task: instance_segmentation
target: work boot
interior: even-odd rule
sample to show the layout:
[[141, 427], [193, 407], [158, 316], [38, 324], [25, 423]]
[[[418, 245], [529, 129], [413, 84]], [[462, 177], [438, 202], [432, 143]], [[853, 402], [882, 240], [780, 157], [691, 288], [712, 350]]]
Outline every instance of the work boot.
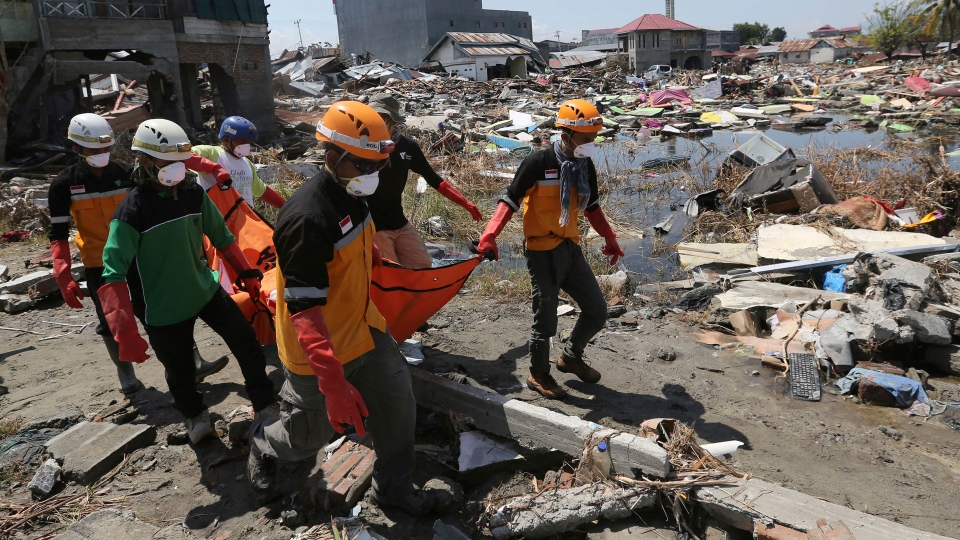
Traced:
[[373, 496], [373, 500], [381, 509], [386, 508], [396, 508], [413, 517], [420, 517], [430, 512], [433, 508], [436, 502], [436, 495], [432, 492], [415, 490], [402, 500], [392, 501], [382, 497], [374, 489]]
[[555, 380], [548, 372], [544, 374], [530, 374], [527, 380], [527, 387], [547, 398], [561, 400], [567, 397], [567, 393]]
[[562, 353], [555, 364], [559, 372], [575, 374], [582, 381], [589, 383], [597, 383], [601, 378], [601, 373], [597, 370], [586, 364], [582, 358], [572, 358]]
[[196, 444], [214, 432], [214, 428], [208, 410], [204, 410], [201, 414], [185, 420], [185, 425], [191, 443]]
[[116, 368], [119, 381], [121, 386], [119, 391], [126, 395], [134, 393], [143, 387], [141, 383], [136, 376], [133, 363], [119, 360], [119, 346], [112, 337], [106, 335], [102, 337], [110, 357]]
[[228, 364], [229, 360], [228, 356], [223, 356], [212, 362], [208, 362], [204, 360], [199, 352], [198, 348], [195, 344], [193, 350], [196, 372], [196, 383], [200, 383], [208, 376], [220, 371]]
[[257, 449], [255, 444], [251, 444], [248, 458], [247, 469], [247, 478], [252, 488], [261, 495], [271, 494], [274, 489], [277, 467], [277, 460], [270, 456], [265, 456]]
[[280, 414], [280, 402], [276, 402], [254, 413], [253, 423], [254, 423], [273, 418], [279, 418]]

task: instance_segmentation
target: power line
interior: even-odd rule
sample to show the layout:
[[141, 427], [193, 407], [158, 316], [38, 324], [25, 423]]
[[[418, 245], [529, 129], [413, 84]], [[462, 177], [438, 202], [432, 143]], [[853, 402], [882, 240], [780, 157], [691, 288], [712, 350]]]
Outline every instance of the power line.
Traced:
[[302, 35], [300, 28], [300, 23], [301, 21], [302, 20], [298, 19], [294, 21], [294, 23], [298, 29], [298, 34], [300, 38], [300, 46], [301, 50], [303, 48], [303, 44]]

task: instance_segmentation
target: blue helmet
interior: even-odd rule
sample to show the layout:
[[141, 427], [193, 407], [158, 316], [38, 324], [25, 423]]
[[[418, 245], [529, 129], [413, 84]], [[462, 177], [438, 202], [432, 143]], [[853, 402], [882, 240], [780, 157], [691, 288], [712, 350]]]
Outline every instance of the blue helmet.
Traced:
[[257, 141], [258, 133], [256, 126], [251, 122], [245, 118], [238, 116], [232, 116], [225, 119], [221, 126], [219, 134], [219, 138], [228, 137], [232, 139], [240, 139], [252, 141]]

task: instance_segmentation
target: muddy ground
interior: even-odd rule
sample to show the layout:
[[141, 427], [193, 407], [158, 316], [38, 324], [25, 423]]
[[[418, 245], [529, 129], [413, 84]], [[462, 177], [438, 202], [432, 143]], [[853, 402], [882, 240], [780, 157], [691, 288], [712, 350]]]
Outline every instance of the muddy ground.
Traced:
[[[689, 334], [698, 327], [675, 314], [641, 322], [639, 327], [607, 327], [588, 350], [588, 357], [604, 376], [598, 385], [588, 385], [561, 373], [554, 373], [572, 394], [565, 403], [543, 400], [520, 384], [527, 372], [526, 344], [531, 316], [527, 305], [502, 304], [474, 297], [468, 287], [431, 321], [433, 327], [422, 336], [426, 360], [421, 367], [435, 372], [460, 371], [503, 394], [632, 432], [648, 418], [671, 417], [692, 424], [703, 442], [737, 439], [746, 443], [729, 463], [736, 469], [824, 499], [944, 536], [956, 537], [960, 519], [945, 510], [960, 507], [960, 435], [940, 418], [924, 420], [903, 415], [899, 410], [867, 406], [827, 393], [819, 404], [784, 398], [772, 371], [760, 367], [758, 361], [695, 343]], [[257, 509], [246, 487], [244, 449], [214, 437], [196, 446], [166, 444], [167, 433], [179, 431], [181, 418], [172, 407], [159, 362], [154, 358], [136, 368], [146, 387], [131, 398], [141, 415], [133, 421], [157, 426], [157, 444], [135, 452], [125, 470], [110, 484], [110, 496], [138, 493], [121, 503], [144, 520], [161, 526], [181, 522], [196, 535], [207, 538], [289, 539], [294, 533], [276, 521], [283, 502]], [[0, 417], [44, 418], [72, 406], [90, 416], [120, 398], [115, 372], [91, 326], [78, 335], [42, 341], [34, 334], [3, 331], [0, 335], [0, 381], [10, 392], [0, 398]], [[84, 310], [71, 310], [55, 297], [20, 315], [0, 314], [0, 326], [28, 329], [51, 335], [62, 333], [44, 320], [81, 325], [96, 320], [89, 299]], [[480, 485], [464, 485], [469, 503], [443, 520], [467, 528], [476, 518], [484, 498], [527, 489], [529, 474], [503, 473]], [[245, 402], [239, 367], [235, 361], [201, 386], [214, 418], [222, 418]], [[674, 538], [661, 513], [654, 510], [622, 523], [599, 523], [582, 534], [590, 538]], [[360, 517], [388, 538], [430, 538], [434, 516], [417, 520], [380, 512], [366, 498]], [[421, 410], [418, 443], [456, 448], [443, 415]], [[0, 264], [9, 265], [12, 273], [24, 273], [22, 261], [45, 250], [44, 245], [17, 244], [0, 247]], [[428, 453], [419, 453], [418, 483], [438, 474], [456, 478], [455, 471]], [[212, 359], [229, 352], [220, 339], [201, 323], [195, 336], [205, 357]], [[30, 470], [18, 479], [0, 483], [0, 497], [26, 501]], [[281, 377], [275, 348], [267, 346], [268, 372], [279, 388]], [[33, 538], [64, 526], [51, 523], [22, 533], [20, 538]], [[671, 363], [656, 358], [660, 348], [677, 353]], [[574, 317], [561, 317], [560, 330], [573, 328]], [[316, 514], [309, 523], [329, 522], [328, 514]], [[231, 455], [240, 458], [209, 467]], [[699, 368], [723, 369], [719, 374]]]

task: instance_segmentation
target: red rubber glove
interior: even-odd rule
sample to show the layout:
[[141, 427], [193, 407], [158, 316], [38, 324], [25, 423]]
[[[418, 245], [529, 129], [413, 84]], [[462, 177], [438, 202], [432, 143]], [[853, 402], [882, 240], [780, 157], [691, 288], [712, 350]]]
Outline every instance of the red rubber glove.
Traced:
[[243, 253], [236, 240], [226, 248], [219, 250], [221, 256], [233, 269], [237, 275], [237, 281], [242, 284], [241, 289], [247, 292], [251, 298], [259, 300], [260, 296], [261, 282], [263, 275], [261, 271], [252, 267], [243, 254]]
[[496, 238], [502, 231], [511, 218], [514, 212], [507, 204], [501, 201], [498, 205], [493, 216], [480, 237], [477, 249], [480, 253], [485, 254], [491, 257], [495, 260], [499, 260], [499, 254], [496, 242]]
[[383, 265], [382, 258], [380, 251], [377, 245], [374, 242], [372, 245], [372, 266], [379, 267]]
[[334, 355], [325, 321], [320, 306], [315, 306], [291, 316], [300, 344], [306, 355], [311, 368], [317, 376], [319, 388], [325, 397], [328, 419], [335, 430], [339, 433], [344, 433], [343, 424], [353, 425], [361, 438], [365, 435], [363, 420], [368, 414], [368, 410], [358, 390], [344, 378], [343, 366]]
[[260, 198], [263, 202], [275, 208], [280, 209], [284, 204], [286, 202], [281, 195], [274, 190], [268, 186], [266, 186], [264, 194]]
[[121, 361], [141, 363], [150, 358], [146, 353], [149, 344], [139, 335], [127, 284], [126, 282], [116, 282], [103, 285], [97, 292], [105, 317], [113, 336], [119, 347], [119, 357]]
[[475, 221], [479, 221], [482, 219], [482, 215], [479, 209], [462, 195], [459, 191], [448, 182], [445, 180], [440, 183], [438, 188], [438, 192], [449, 200], [457, 204], [467, 210]]
[[605, 246], [602, 250], [603, 254], [612, 257], [609, 264], [612, 266], [618, 262], [619, 258], [624, 257], [624, 253], [616, 240], [616, 236], [606, 219], [600, 207], [591, 212], [585, 212], [585, 215], [596, 232], [605, 239]]
[[71, 271], [71, 261], [70, 250], [68, 240], [64, 239], [51, 241], [51, 246], [53, 257], [53, 266], [55, 279], [59, 286], [63, 298], [66, 304], [71, 307], [80, 310], [83, 306], [80, 300], [85, 299], [79, 286], [73, 278]]
[[193, 154], [190, 158], [184, 160], [185, 167], [194, 171], [213, 175], [219, 187], [228, 186], [233, 183], [228, 171], [218, 163], [209, 160], [197, 154]]

